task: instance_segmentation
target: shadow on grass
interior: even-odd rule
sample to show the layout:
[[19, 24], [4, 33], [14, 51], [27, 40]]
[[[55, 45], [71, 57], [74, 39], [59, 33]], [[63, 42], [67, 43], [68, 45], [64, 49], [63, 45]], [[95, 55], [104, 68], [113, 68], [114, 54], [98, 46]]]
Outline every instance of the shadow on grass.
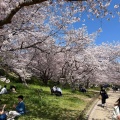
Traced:
[[[31, 112], [27, 115], [21, 117], [21, 120], [24, 118], [26, 118], [23, 120], [29, 120], [27, 119], [31, 120], [35, 118], [36, 120], [42, 118], [40, 119], [49, 120], [75, 120], [76, 119], [76, 115], [69, 114], [72, 113], [74, 110], [63, 109], [56, 106], [48, 106], [44, 107], [46, 106], [42, 107], [44, 106], [40, 107], [42, 106], [38, 106], [35, 108], [35, 106], [33, 105], [30, 107], [34, 107], [32, 108], [36, 109], [36, 111], [34, 110], [30, 111]], [[78, 113], [78, 111], [75, 112]]]

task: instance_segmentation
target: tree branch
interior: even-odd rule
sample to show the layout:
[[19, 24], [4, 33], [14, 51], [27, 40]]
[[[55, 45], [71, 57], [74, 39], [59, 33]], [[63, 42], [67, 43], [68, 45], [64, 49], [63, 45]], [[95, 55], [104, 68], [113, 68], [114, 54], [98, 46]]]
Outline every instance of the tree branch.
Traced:
[[0, 20], [0, 29], [6, 24], [12, 23], [11, 22], [11, 21], [13, 17], [19, 10], [25, 6], [28, 6], [40, 3], [47, 1], [48, 0], [24, 0], [24, 2], [20, 3], [19, 4], [19, 5], [15, 7], [15, 8], [11, 10], [9, 14], [6, 16], [7, 17], [2, 20]]

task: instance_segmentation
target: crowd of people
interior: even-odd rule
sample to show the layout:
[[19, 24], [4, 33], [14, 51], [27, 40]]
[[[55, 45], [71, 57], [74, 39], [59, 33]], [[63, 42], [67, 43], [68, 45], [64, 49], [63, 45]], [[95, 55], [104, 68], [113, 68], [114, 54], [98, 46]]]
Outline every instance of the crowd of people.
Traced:
[[[0, 106], [0, 120], [15, 120], [13, 119], [17, 116], [21, 116], [19, 115], [25, 114], [25, 110], [26, 112], [25, 108], [26, 110], [25, 105], [23, 101], [23, 97], [24, 99], [23, 95], [19, 95], [18, 98], [18, 103], [15, 105], [14, 103], [13, 107], [14, 109], [8, 112], [5, 111], [6, 104], [5, 104], [2, 106]], [[12, 84], [8, 90], [6, 85], [3, 85], [5, 86], [1, 88], [0, 95], [8, 94], [9, 92], [18, 93], [16, 91], [16, 87], [13, 85]]]
[[[24, 99], [23, 95], [19, 95], [18, 98], [18, 103], [13, 105], [13, 110], [12, 110], [8, 112], [5, 111], [6, 104], [4, 104], [4, 105], [0, 107], [0, 120], [14, 120], [15, 117], [22, 115], [26, 113], [26, 109], [25, 104], [23, 101], [23, 97]], [[4, 94], [8, 94], [9, 92], [18, 93], [16, 91], [16, 87], [12, 85], [8, 90], [6, 85], [3, 85], [5, 86], [1, 89], [0, 93], [1, 95]], [[57, 96], [62, 96], [62, 91], [60, 87], [54, 86], [51, 88], [51, 94], [55, 94]]]
[[[14, 120], [15, 117], [18, 116], [22, 115], [26, 113], [26, 109], [25, 104], [23, 100], [24, 96], [23, 98], [23, 95], [20, 95], [16, 98], [18, 98], [18, 102], [15, 106], [15, 103], [13, 106], [13, 110], [11, 110], [8, 112], [5, 111], [6, 104], [0, 107], [0, 120]], [[113, 111], [112, 120], [120, 120], [120, 98], [119, 98], [114, 105]], [[107, 92], [103, 86], [102, 85], [100, 90], [101, 102], [101, 106], [104, 108], [106, 105], [106, 99], [110, 98], [109, 97], [107, 93]], [[9, 93], [8, 92], [8, 91], [10, 92], [17, 93], [16, 91], [16, 87], [12, 85], [11, 87], [10, 85], [10, 89], [8, 90], [6, 85], [3, 85], [5, 86], [1, 89], [0, 94], [0, 95], [5, 94]], [[61, 88], [57, 86], [53, 86], [51, 89], [51, 93], [52, 95], [55, 94], [57, 96], [62, 96], [62, 92]]]

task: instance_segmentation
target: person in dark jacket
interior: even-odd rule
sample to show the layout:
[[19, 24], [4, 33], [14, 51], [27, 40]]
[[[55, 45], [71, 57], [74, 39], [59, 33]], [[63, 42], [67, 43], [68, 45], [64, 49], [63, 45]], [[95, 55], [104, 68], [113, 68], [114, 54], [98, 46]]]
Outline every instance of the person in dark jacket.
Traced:
[[107, 92], [106, 92], [105, 88], [101, 87], [100, 93], [101, 97], [102, 107], [104, 107], [106, 102], [106, 96]]
[[[21, 116], [19, 115], [25, 114], [26, 109], [25, 111], [25, 105], [23, 101], [23, 96], [21, 95], [17, 97], [19, 98], [18, 99], [19, 103], [17, 105], [13, 105], [13, 106], [15, 109], [15, 111], [10, 111], [9, 114], [10, 116], [11, 114], [13, 119], [14, 118], [17, 116]], [[9, 120], [8, 118], [7, 120]]]

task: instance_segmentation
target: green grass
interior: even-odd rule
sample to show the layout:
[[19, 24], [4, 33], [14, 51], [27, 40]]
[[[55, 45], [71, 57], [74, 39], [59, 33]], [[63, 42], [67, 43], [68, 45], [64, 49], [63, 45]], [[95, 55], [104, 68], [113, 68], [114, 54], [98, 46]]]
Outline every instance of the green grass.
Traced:
[[[28, 111], [29, 112], [24, 115], [19, 117], [18, 120], [73, 120], [77, 119], [81, 112], [83, 110], [94, 95], [95, 93], [92, 91], [84, 94], [77, 91], [76, 90], [73, 94], [70, 89], [62, 89], [63, 93], [63, 96], [60, 97], [53, 95], [50, 94], [50, 88], [48, 87], [37, 85], [30, 84], [28, 88], [23, 85], [24, 84], [18, 83], [14, 83], [14, 84], [17, 88], [17, 93], [13, 93], [5, 94], [0, 96], [1, 102], [0, 104], [3, 105], [3, 104], [7, 104], [7, 106], [5, 110], [10, 111], [8, 110], [13, 110], [12, 106], [13, 104], [18, 102], [17, 100], [17, 96], [19, 95], [23, 95], [24, 97], [24, 101], [26, 105], [26, 108]], [[9, 89], [10, 84], [13, 84], [11, 83], [6, 85]], [[3, 87], [4, 83], [2, 82], [0, 82], [0, 83]]]

